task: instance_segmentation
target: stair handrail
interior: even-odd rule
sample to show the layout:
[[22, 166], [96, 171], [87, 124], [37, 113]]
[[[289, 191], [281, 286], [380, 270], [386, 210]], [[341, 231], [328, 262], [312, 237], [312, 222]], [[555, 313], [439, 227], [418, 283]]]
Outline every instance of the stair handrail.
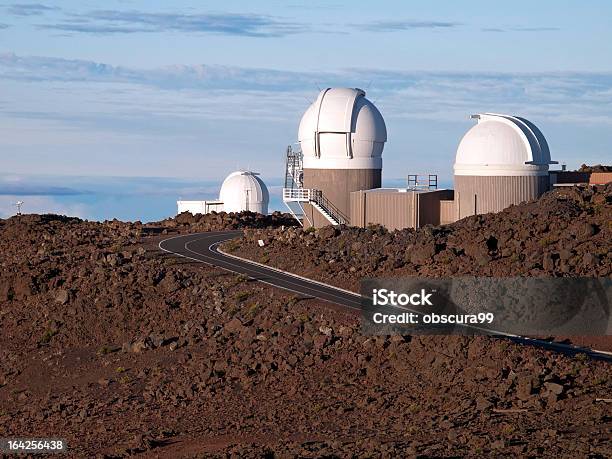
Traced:
[[347, 216], [330, 201], [325, 196], [321, 190], [313, 189], [311, 191], [311, 199], [324, 209], [332, 218], [340, 224], [349, 224], [350, 220]]

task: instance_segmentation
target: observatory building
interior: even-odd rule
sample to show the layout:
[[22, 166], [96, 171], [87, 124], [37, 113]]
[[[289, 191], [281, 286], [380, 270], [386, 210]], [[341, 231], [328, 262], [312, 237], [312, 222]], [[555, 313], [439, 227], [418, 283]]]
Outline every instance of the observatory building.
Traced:
[[510, 205], [537, 198], [550, 188], [549, 171], [549, 164], [557, 164], [551, 158], [549, 148], [545, 138], [539, 129], [532, 122], [520, 117], [488, 113], [471, 116], [478, 121], [462, 138], [458, 147], [454, 166], [455, 204], [458, 219], [471, 215], [500, 211]]
[[219, 200], [223, 202], [223, 211], [228, 212], [234, 212], [249, 211], [264, 214], [268, 214], [269, 196], [267, 188], [263, 181], [259, 178], [257, 173], [246, 171], [237, 171], [230, 174], [224, 181], [220, 190]]
[[213, 211], [218, 212], [236, 212], [249, 211], [264, 214], [268, 214], [269, 196], [268, 189], [263, 181], [258, 177], [258, 173], [247, 171], [235, 171], [228, 175], [222, 184], [220, 191], [218, 200], [210, 201], [185, 201], [181, 200], [177, 201], [178, 213], [187, 212], [194, 214], [205, 214]]
[[385, 122], [379, 111], [365, 96], [365, 92], [356, 88], [328, 88], [320, 92], [316, 100], [302, 116], [298, 131], [299, 150], [288, 148], [283, 200], [294, 216], [304, 226], [315, 226], [346, 224], [363, 227], [373, 224], [380, 224], [390, 229], [415, 228], [428, 224], [446, 224], [471, 215], [500, 211], [511, 205], [537, 198], [562, 178], [557, 171], [548, 171], [553, 163], [545, 136], [534, 124], [522, 117], [490, 113], [471, 116], [478, 121], [462, 138], [457, 149], [454, 170], [455, 189], [438, 189], [437, 174], [408, 174], [406, 188], [382, 188], [382, 153], [387, 137]]
[[300, 122], [298, 136], [301, 153], [293, 155], [290, 149], [287, 159], [287, 176], [283, 199], [295, 215], [303, 212], [304, 221], [316, 227], [332, 224], [349, 223], [350, 192], [381, 187], [382, 153], [387, 137], [385, 122], [377, 108], [367, 99], [364, 91], [356, 88], [328, 88], [320, 92], [315, 102], [308, 107]]

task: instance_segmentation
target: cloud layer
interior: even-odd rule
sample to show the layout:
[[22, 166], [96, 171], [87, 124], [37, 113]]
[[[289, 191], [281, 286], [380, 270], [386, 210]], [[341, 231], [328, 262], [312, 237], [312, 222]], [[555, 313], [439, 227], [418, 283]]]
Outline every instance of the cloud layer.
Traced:
[[320, 87], [362, 87], [383, 113], [393, 140], [385, 150], [389, 171], [402, 171], [405, 156], [409, 151], [410, 167], [447, 172], [458, 140], [471, 124], [468, 118], [472, 113], [497, 112], [522, 115], [538, 124], [548, 136], [558, 155], [554, 159], [602, 162], [612, 146], [612, 73], [514, 73], [412, 72], [375, 69], [349, 69], [333, 72], [299, 72], [202, 65], [177, 65], [147, 69], [116, 66], [88, 61], [0, 54], [0, 149], [9, 153], [3, 165], [7, 171], [23, 173], [192, 176], [213, 179], [239, 167], [255, 167], [266, 175], [279, 174], [279, 158], [285, 145], [294, 141], [298, 122], [305, 109], [316, 97]]
[[13, 4], [5, 6], [6, 12], [9, 14], [16, 16], [39, 16], [49, 12], [55, 11], [59, 11], [59, 8], [36, 3], [32, 3], [28, 4]]
[[484, 32], [500, 32], [498, 33], [507, 32], [553, 32], [562, 30], [558, 27], [546, 27], [511, 27], [507, 28], [489, 27], [480, 29]]
[[448, 29], [457, 27], [461, 24], [454, 22], [432, 21], [397, 20], [386, 20], [384, 21], [374, 21], [363, 24], [357, 24], [353, 26], [355, 28], [372, 32], [393, 32], [417, 29]]
[[[223, 12], [209, 13], [181, 12], [178, 8], [171, 12], [148, 12], [137, 10], [98, 9], [82, 12], [61, 10], [61, 8], [38, 3], [0, 5], [7, 14], [18, 17], [45, 17], [44, 22], [40, 21], [35, 25], [40, 29], [58, 31], [68, 35], [77, 34], [106, 35], [149, 33], [202, 33], [259, 38], [282, 37], [304, 33], [330, 33], [329, 25], [322, 28], [316, 27], [310, 22], [300, 22], [270, 15]], [[333, 29], [335, 33], [348, 33], [354, 31], [384, 33], [417, 30], [445, 30], [456, 29], [464, 24], [458, 22], [439, 19], [430, 20], [400, 17], [391, 19], [380, 19], [362, 23], [335, 23]], [[511, 26], [507, 27], [485, 27], [480, 30], [484, 32], [545, 32], [561, 30], [557, 27], [545, 26], [528, 27], [522, 26]], [[56, 15], [48, 15], [48, 13], [59, 13]]]
[[[15, 83], [28, 82], [65, 83], [76, 93], [82, 90], [101, 95], [93, 104], [99, 108], [91, 111], [99, 114], [108, 111], [142, 111], [144, 106], [151, 113], [151, 101], [155, 101], [157, 114], [231, 119], [252, 117], [277, 118], [302, 110], [302, 106], [315, 97], [318, 85], [363, 87], [372, 84], [369, 94], [389, 113], [400, 118], [437, 119], [450, 120], [465, 116], [474, 111], [504, 111], [535, 115], [540, 118], [575, 122], [612, 124], [612, 73], [512, 73], [408, 72], [360, 69], [348, 69], [336, 72], [297, 72], [262, 69], [201, 65], [177, 65], [151, 69], [127, 68], [87, 61], [39, 57], [22, 57], [11, 54], [0, 54], [0, 79]], [[46, 114], [22, 99], [21, 103], [3, 106], [0, 98], [0, 112], [14, 116], [36, 117], [37, 111], [44, 118]], [[89, 108], [77, 104], [76, 108], [86, 120]], [[63, 105], [66, 109], [62, 115], [69, 116], [69, 93]]]
[[28, 183], [16, 184], [4, 184], [0, 182], [0, 196], [73, 196], [87, 194], [87, 192], [66, 187], [58, 186], [41, 186]]
[[82, 14], [72, 14], [65, 16], [61, 22], [40, 24], [39, 28], [58, 30], [66, 32], [100, 34], [167, 32], [207, 33], [255, 37], [280, 37], [305, 31], [309, 29], [304, 25], [265, 15], [224, 13], [212, 14], [149, 13], [138, 11], [96, 10]]

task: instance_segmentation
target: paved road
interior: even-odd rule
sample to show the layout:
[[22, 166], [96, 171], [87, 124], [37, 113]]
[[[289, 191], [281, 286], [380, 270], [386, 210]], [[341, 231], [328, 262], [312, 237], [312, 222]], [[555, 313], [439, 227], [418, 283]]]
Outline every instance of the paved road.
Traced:
[[354, 293], [289, 274], [284, 273], [249, 262], [233, 258], [218, 251], [218, 245], [225, 241], [241, 235], [243, 231], [225, 231], [193, 234], [173, 237], [160, 242], [159, 247], [163, 250], [196, 261], [220, 267], [229, 271], [246, 275], [261, 282], [287, 290], [307, 298], [316, 298], [358, 310], [360, 309], [360, 296]]
[[[160, 241], [159, 246], [162, 250], [197, 262], [201, 262], [216, 266], [232, 272], [243, 274], [266, 284], [292, 292], [307, 298], [316, 298], [356, 310], [360, 310], [360, 295], [345, 290], [279, 271], [251, 262], [234, 258], [218, 251], [218, 244], [241, 235], [243, 231], [221, 231], [176, 236]], [[584, 353], [593, 358], [612, 362], [612, 354], [608, 352], [576, 347], [571, 345], [509, 335], [503, 337], [520, 344], [533, 346], [566, 354]]]

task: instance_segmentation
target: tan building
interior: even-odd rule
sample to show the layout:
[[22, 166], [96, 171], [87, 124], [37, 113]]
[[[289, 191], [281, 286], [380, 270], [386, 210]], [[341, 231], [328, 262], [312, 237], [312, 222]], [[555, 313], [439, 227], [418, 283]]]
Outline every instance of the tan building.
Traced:
[[350, 220], [352, 225], [365, 227], [371, 224], [381, 224], [392, 230], [410, 227], [417, 228], [427, 224], [446, 224], [471, 215], [500, 211], [511, 205], [537, 198], [550, 189], [549, 165], [556, 163], [551, 161], [549, 147], [541, 131], [531, 122], [523, 118], [505, 115], [487, 113], [473, 116], [479, 122], [465, 134], [458, 147], [454, 169], [455, 190], [382, 189], [353, 192], [350, 199]]
[[381, 188], [377, 189], [357, 191], [350, 194], [350, 220], [352, 226], [366, 227], [372, 224], [380, 224], [391, 230], [407, 228], [418, 228], [428, 224], [438, 225], [451, 222], [455, 220], [453, 201], [453, 190], [418, 190]]
[[592, 185], [602, 185], [607, 184], [612, 182], [612, 172], [594, 172], [590, 174], [589, 180], [589, 184]]

